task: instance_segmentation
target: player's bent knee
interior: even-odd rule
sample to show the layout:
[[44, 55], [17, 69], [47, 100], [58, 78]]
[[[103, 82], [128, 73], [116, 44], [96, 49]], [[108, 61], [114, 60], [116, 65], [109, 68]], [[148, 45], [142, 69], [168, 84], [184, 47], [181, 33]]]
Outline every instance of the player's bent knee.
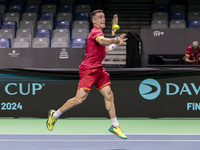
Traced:
[[114, 101], [114, 96], [112, 91], [106, 94], [106, 100], [110, 101]]
[[85, 99], [86, 98], [75, 98], [75, 105], [79, 105], [82, 104]]

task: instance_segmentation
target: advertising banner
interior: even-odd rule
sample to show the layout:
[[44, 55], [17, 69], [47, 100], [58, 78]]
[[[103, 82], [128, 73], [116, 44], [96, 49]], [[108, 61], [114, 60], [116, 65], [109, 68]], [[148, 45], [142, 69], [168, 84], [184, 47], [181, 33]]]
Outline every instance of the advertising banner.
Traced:
[[[115, 104], [118, 117], [149, 117], [153, 118], [166, 117], [199, 117], [200, 105], [200, 82], [198, 72], [198, 70], [194, 70], [187, 74], [184, 74], [183, 70], [174, 71], [168, 70], [155, 70], [150, 72], [149, 70], [146, 71], [142, 70], [123, 72], [108, 71], [111, 75], [111, 86], [115, 99]], [[0, 102], [0, 117], [47, 117], [47, 113], [51, 108], [56, 110], [61, 106], [69, 99], [75, 96], [79, 79], [77, 70], [75, 78], [66, 77], [68, 78], [49, 77], [49, 75], [40, 77], [36, 76], [30, 76], [0, 73], [0, 93], [1, 97]], [[104, 99], [100, 92], [93, 87], [88, 97], [82, 104], [77, 106], [63, 114], [62, 117], [108, 117], [108, 113], [105, 108]], [[69, 74], [69, 71], [64, 74]]]

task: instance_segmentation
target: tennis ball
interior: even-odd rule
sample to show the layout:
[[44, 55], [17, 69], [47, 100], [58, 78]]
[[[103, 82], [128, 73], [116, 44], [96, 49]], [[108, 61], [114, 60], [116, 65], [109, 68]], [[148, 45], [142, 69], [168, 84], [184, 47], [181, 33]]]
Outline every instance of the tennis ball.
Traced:
[[113, 26], [114, 31], [115, 30], [119, 30], [120, 28], [120, 26], [116, 24]]

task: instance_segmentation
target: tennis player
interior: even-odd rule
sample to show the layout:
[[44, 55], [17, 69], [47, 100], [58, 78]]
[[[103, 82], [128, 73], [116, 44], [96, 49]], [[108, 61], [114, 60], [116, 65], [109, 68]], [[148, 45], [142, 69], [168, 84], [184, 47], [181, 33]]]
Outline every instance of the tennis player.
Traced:
[[82, 103], [87, 97], [93, 84], [97, 88], [104, 97], [105, 101], [105, 105], [111, 119], [112, 126], [108, 129], [112, 133], [123, 139], [127, 139], [127, 137], [122, 133], [122, 129], [118, 122], [115, 109], [113, 93], [110, 86], [111, 82], [110, 81], [110, 75], [105, 70], [101, 62], [102, 62], [105, 57], [107, 52], [111, 51], [119, 45], [122, 44], [126, 44], [126, 39], [124, 38], [125, 34], [121, 34], [118, 38], [105, 38], [102, 30], [105, 28], [105, 16], [102, 10], [94, 10], [90, 15], [93, 23], [93, 27], [88, 37], [86, 47], [86, 53], [85, 57], [83, 61], [79, 67], [79, 76], [80, 78], [77, 91], [76, 96], [66, 101], [66, 103], [56, 111], [54, 110], [50, 110], [48, 115], [48, 119], [46, 123], [48, 130], [52, 131], [55, 123], [60, 116], [62, 114], [77, 105]]

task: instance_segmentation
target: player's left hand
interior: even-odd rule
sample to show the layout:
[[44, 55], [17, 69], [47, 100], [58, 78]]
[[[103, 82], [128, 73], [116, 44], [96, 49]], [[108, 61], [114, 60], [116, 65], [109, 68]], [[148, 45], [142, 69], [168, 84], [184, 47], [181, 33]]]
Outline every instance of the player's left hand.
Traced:
[[118, 38], [118, 45], [117, 43], [118, 46], [122, 44], [126, 44], [126, 42], [127, 38], [123, 38], [127, 35], [123, 33], [124, 34], [121, 34]]

